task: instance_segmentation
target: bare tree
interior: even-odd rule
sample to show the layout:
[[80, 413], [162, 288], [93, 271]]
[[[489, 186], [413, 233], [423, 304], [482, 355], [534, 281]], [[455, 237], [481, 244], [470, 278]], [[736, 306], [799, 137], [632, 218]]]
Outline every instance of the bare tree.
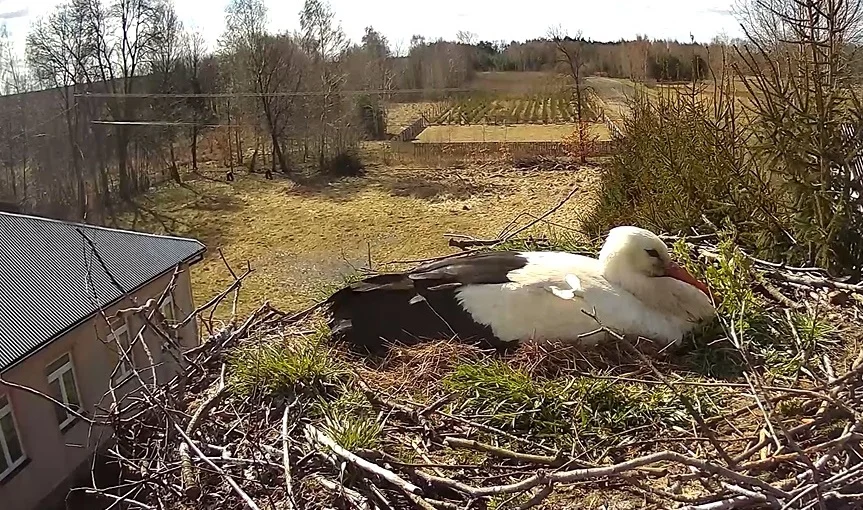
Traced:
[[363, 71], [365, 79], [363, 85], [367, 88], [385, 90], [391, 90], [394, 84], [394, 77], [391, 59], [392, 53], [389, 47], [389, 43], [386, 37], [369, 25], [366, 29], [361, 41], [361, 49], [366, 61]]
[[[202, 82], [202, 67], [205, 54], [205, 42], [202, 34], [196, 31], [184, 35], [181, 52], [181, 56], [183, 68], [187, 82], [189, 92], [193, 94], [201, 94], [204, 90]], [[207, 103], [203, 98], [193, 97], [188, 99], [188, 108], [191, 114], [192, 125], [189, 130], [189, 138], [191, 154], [192, 170], [198, 170], [198, 142], [200, 131], [199, 124], [207, 119]]]
[[[154, 26], [154, 34], [150, 58], [151, 76], [156, 82], [153, 88], [156, 92], [167, 94], [181, 92], [182, 83], [178, 81], [182, 53], [183, 31], [182, 23], [172, 8], [162, 8], [155, 11], [156, 18]], [[169, 171], [172, 179], [179, 184], [183, 183], [178, 169], [175, 148], [177, 127], [169, 125], [164, 128], [164, 143], [168, 145], [170, 157]], [[164, 100], [157, 103], [155, 110], [161, 118], [168, 119], [183, 116], [183, 100]]]
[[245, 82], [258, 96], [258, 102], [271, 142], [273, 157], [273, 165], [277, 161], [282, 172], [289, 173], [289, 167], [282, 140], [294, 99], [290, 97], [275, 95], [279, 93], [299, 90], [303, 77], [302, 72], [294, 65], [297, 54], [297, 46], [289, 35], [273, 36], [266, 31], [266, 8], [261, 0], [232, 0], [227, 9], [227, 27], [222, 43], [225, 50], [233, 59]]
[[[159, 36], [159, 20], [163, 19], [162, 11], [172, 9], [171, 5], [158, 0], [117, 0], [106, 8], [101, 4], [101, 0], [80, 0], [87, 13], [87, 18], [96, 42], [96, 73], [112, 94], [130, 94], [135, 93], [140, 82], [138, 75], [152, 62], [152, 54]], [[115, 136], [120, 198], [125, 201], [130, 200], [132, 196], [144, 183], [139, 182], [139, 177], [130, 163], [129, 147], [131, 139], [130, 126], [123, 124], [115, 126]], [[127, 98], [113, 97], [107, 103], [110, 114], [115, 121], [135, 120], [136, 102]]]
[[96, 61], [96, 49], [93, 28], [87, 17], [87, 12], [79, 2], [61, 5], [46, 18], [36, 20], [27, 39], [27, 59], [39, 81], [45, 86], [56, 89], [62, 116], [64, 120], [68, 146], [69, 160], [76, 185], [76, 201], [79, 219], [86, 218], [88, 210], [88, 199], [86, 190], [81, 136], [80, 113], [73, 96], [80, 90], [80, 85], [88, 82]]
[[302, 31], [302, 46], [311, 57], [314, 70], [319, 78], [323, 95], [318, 122], [319, 135], [318, 160], [319, 167], [324, 167], [327, 145], [329, 124], [334, 121], [334, 116], [338, 115], [337, 109], [341, 103], [340, 92], [344, 83], [345, 75], [341, 68], [339, 58], [347, 49], [348, 41], [340, 25], [335, 19], [335, 15], [326, 0], [306, 0], [300, 15], [300, 23]]
[[459, 30], [456, 35], [456, 39], [459, 43], [467, 45], [475, 45], [477, 40], [477, 34], [473, 32], [464, 30]]
[[584, 110], [586, 95], [583, 82], [585, 62], [584, 53], [584, 47], [580, 30], [573, 38], [569, 37], [561, 27], [555, 27], [549, 30], [549, 35], [557, 48], [557, 62], [563, 65], [574, 82], [574, 86], [576, 120], [578, 125], [578, 145], [583, 148], [579, 150], [581, 162], [585, 163], [587, 151], [583, 149], [589, 143], [589, 127]]

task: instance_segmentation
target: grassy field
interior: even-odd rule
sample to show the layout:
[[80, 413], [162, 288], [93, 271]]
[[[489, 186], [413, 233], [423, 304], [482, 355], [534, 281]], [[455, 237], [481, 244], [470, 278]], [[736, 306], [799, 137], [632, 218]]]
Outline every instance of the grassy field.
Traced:
[[301, 184], [280, 177], [270, 182], [256, 175], [239, 174], [234, 184], [206, 178], [188, 179], [183, 186], [167, 185], [142, 198], [139, 212], [124, 219], [126, 227], [198, 238], [208, 246], [208, 255], [192, 272], [196, 302], [203, 302], [230, 284], [230, 277], [218, 255], [219, 248], [231, 264], [242, 268], [248, 260], [256, 271], [243, 287], [242, 312], [250, 312], [266, 300], [283, 309], [297, 309], [321, 297], [322, 288], [372, 261], [374, 267], [389, 261], [426, 258], [452, 252], [443, 234], [464, 233], [479, 236], [496, 236], [521, 210], [540, 215], [577, 186], [581, 188], [580, 198], [571, 200], [551, 219], [565, 225], [576, 225], [595, 188], [598, 177], [593, 169], [547, 173], [501, 169], [447, 169], [379, 166], [370, 168], [366, 177]]
[[[460, 125], [430, 126], [421, 132], [417, 139], [420, 143], [471, 142], [495, 142], [558, 141], [574, 132], [577, 128], [577, 124], [534, 125], [530, 124], [525, 125], [495, 126], [476, 124], [474, 125]], [[604, 124], [595, 123], [590, 125], [592, 133], [600, 140], [610, 140], [610, 133]]]

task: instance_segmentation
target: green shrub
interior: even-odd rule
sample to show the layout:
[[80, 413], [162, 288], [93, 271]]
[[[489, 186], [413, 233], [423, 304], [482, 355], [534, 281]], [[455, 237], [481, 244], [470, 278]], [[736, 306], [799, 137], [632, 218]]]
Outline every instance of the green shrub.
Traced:
[[706, 219], [717, 225], [734, 224], [738, 241], [748, 248], [778, 258], [787, 253], [791, 242], [788, 235], [789, 221], [781, 219], [784, 196], [770, 185], [771, 176], [756, 164], [746, 148], [747, 133], [734, 101], [726, 101], [730, 94], [720, 85], [720, 101], [706, 100], [696, 89], [685, 95], [674, 91], [654, 97], [641, 90], [628, 102], [632, 112], [625, 117], [623, 128], [626, 136], [618, 141], [616, 150], [603, 170], [600, 201], [585, 221], [585, 229], [593, 237], [601, 236], [612, 227], [625, 224], [637, 225], [659, 232], [684, 232], [701, 231]]

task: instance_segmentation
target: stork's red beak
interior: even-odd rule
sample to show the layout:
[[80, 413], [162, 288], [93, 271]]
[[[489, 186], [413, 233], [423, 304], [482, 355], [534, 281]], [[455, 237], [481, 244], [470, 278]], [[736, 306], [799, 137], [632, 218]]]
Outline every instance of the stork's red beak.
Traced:
[[710, 296], [708, 287], [703, 283], [694, 277], [681, 266], [672, 261], [670, 261], [666, 266], [666, 276], [674, 278], [694, 286], [703, 292], [708, 296]]

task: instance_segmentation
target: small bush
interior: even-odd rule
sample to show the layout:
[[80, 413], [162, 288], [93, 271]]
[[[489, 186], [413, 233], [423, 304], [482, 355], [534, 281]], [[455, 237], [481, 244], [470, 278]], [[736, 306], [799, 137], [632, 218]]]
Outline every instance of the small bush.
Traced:
[[368, 95], [362, 95], [357, 98], [356, 106], [359, 119], [364, 133], [367, 139], [374, 140], [382, 140], [386, 139], [387, 120], [386, 109], [379, 97]]
[[[651, 94], [640, 91], [630, 100], [630, 113], [624, 120], [625, 137], [617, 142], [617, 153], [611, 157], [603, 177], [601, 202], [585, 224], [594, 235], [619, 224], [634, 224], [665, 232], [704, 232], [703, 225], [734, 225], [735, 241], [756, 256], [799, 266], [817, 265], [830, 271], [859, 279], [863, 274], [863, 209], [857, 188], [863, 129], [863, 101], [859, 98], [845, 53], [831, 45], [828, 51], [836, 54], [816, 58], [800, 48], [819, 45], [807, 29], [792, 31], [806, 40], [773, 48], [760, 47], [757, 54], [741, 54], [744, 65], [736, 67], [735, 76], [726, 67], [712, 89], [692, 83], [688, 88], [667, 87]], [[742, 82], [748, 90], [745, 110], [735, 85]], [[811, 34], [818, 34], [821, 26], [812, 28]]]
[[355, 149], [345, 149], [324, 162], [324, 171], [329, 174], [342, 177], [350, 177], [359, 176], [363, 174], [365, 170], [362, 160], [358, 153]]
[[689, 271], [704, 281], [722, 299], [717, 311], [719, 319], [705, 324], [691, 335], [692, 348], [684, 358], [684, 362], [700, 374], [721, 378], [729, 378], [742, 374], [748, 356], [751, 363], [763, 365], [774, 377], [795, 377], [803, 365], [824, 352], [824, 342], [835, 330], [818, 311], [787, 311], [769, 306], [753, 292], [753, 282], [759, 282], [763, 277], [753, 269], [751, 261], [734, 243], [731, 234], [720, 232], [716, 259], [706, 266], [693, 262], [683, 240], [679, 240], [673, 247], [676, 256]]

